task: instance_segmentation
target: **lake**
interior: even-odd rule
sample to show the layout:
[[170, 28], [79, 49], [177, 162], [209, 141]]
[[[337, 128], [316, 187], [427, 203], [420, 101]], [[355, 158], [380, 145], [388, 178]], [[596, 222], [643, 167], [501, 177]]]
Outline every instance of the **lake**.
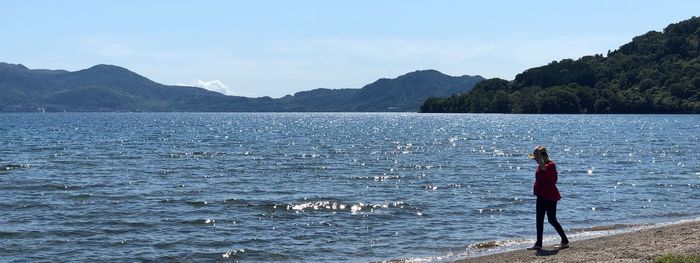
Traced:
[[[374, 113], [57, 113], [53, 114], [0, 114], [0, 211], [0, 261], [180, 261], [193, 262], [230, 261], [253, 262], [361, 262], [400, 259], [417, 262], [450, 260], [478, 253], [485, 248], [532, 245], [535, 236], [533, 183], [536, 164], [526, 156], [539, 144], [546, 145], [559, 170], [559, 188], [563, 197], [558, 206], [558, 219], [570, 236], [582, 238], [596, 230], [700, 218], [700, 115], [530, 115]], [[546, 242], [558, 242], [554, 229], [545, 224]]]

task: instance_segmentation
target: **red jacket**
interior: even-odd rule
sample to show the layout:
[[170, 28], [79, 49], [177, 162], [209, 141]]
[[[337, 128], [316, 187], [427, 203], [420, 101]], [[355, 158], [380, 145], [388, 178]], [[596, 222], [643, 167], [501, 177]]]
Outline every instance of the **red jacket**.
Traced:
[[542, 171], [538, 164], [536, 171], [536, 179], [534, 185], [534, 194], [539, 197], [542, 197], [549, 200], [556, 201], [560, 200], [561, 196], [556, 186], [558, 176], [555, 163], [551, 161], [545, 164], [546, 171]]

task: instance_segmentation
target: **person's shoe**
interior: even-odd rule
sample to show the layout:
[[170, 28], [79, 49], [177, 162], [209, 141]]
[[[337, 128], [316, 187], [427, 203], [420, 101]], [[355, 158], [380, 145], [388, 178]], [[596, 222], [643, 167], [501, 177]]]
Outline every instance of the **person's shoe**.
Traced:
[[560, 243], [560, 244], [555, 246], [555, 248], [560, 249], [565, 249], [570, 247], [568, 242], [566, 243]]
[[540, 245], [536, 245], [538, 244], [534, 245], [531, 247], [527, 248], [527, 250], [538, 250], [542, 249], [542, 246]]

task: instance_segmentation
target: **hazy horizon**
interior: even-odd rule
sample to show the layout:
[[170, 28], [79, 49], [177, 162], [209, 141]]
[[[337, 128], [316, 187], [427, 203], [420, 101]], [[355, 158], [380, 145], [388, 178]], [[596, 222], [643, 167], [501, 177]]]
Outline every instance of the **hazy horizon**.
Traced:
[[388, 1], [320, 2], [308, 1], [278, 2], [208, 1], [203, 3], [182, 1], [151, 1], [144, 3], [133, 1], [105, 2], [77, 1], [60, 2], [46, 1], [7, 2], [4, 7], [6, 30], [0, 43], [2, 61], [34, 68], [80, 70], [98, 64], [111, 64], [127, 68], [158, 83], [198, 86], [232, 95], [255, 97], [277, 97], [317, 88], [359, 88], [380, 78], [393, 78], [415, 70], [434, 69], [452, 76], [477, 75], [510, 79], [523, 70], [557, 60], [607, 52], [650, 30], [661, 30], [668, 25], [697, 15], [699, 3], [688, 1], [658, 3], [653, 1], [597, 1], [566, 3], [547, 1], [528, 3], [508, 1], [477, 3], [458, 1]]

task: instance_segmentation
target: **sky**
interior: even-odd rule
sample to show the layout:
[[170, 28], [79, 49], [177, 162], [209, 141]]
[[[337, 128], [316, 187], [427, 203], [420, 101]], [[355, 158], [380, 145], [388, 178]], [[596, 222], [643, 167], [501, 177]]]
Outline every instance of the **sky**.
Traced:
[[276, 97], [317, 88], [360, 88], [380, 78], [393, 78], [415, 70], [434, 69], [453, 76], [478, 75], [488, 78], [497, 77], [510, 80], [524, 70], [556, 60], [606, 53], [651, 30], [660, 31], [669, 24], [700, 15], [700, 1], [594, 0], [549, 1], [385, 0], [308, 0], [202, 1], [155, 0], [143, 1], [121, 0], [58, 1], [48, 0], [0, 0], [0, 62], [22, 64], [33, 69], [50, 69], [81, 70], [97, 64], [111, 64], [126, 68], [162, 84], [197, 86], [231, 95], [255, 97], [265, 96]]

